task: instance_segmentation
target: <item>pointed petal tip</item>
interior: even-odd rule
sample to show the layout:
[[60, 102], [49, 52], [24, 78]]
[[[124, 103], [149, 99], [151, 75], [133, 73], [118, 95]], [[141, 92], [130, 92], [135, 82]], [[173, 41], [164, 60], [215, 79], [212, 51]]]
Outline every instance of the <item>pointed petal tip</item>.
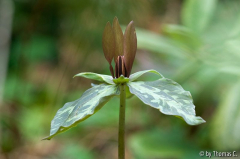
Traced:
[[137, 47], [137, 40], [136, 33], [134, 25], [134, 23], [132, 20], [127, 26], [125, 30], [124, 37], [124, 52], [125, 64], [128, 75], [127, 74], [128, 78], [130, 75], [133, 63], [136, 53]]
[[113, 29], [111, 23], [108, 21], [104, 29], [102, 37], [102, 46], [104, 54], [106, 59], [109, 63], [110, 65], [112, 60], [113, 59], [114, 53], [115, 44], [114, 37]]
[[106, 24], [106, 26], [109, 25], [111, 26], [111, 24], [109, 20]]
[[115, 25], [115, 27], [120, 27], [121, 29], [118, 18], [116, 17], [114, 17], [113, 22], [113, 29]]
[[121, 27], [117, 18], [116, 16], [113, 21], [113, 31], [114, 33], [115, 47], [114, 62], [116, 62], [118, 56], [123, 55], [123, 33]]
[[127, 28], [128, 28], [133, 31], [133, 32], [135, 35], [136, 37], [136, 31], [134, 23], [133, 19], [132, 21], [130, 21], [125, 30], [126, 33]]
[[120, 27], [119, 21], [117, 17], [114, 17], [113, 22], [113, 28], [115, 24], [115, 28], [116, 26], [116, 25]]
[[116, 17], [115, 15], [114, 20], [117, 20], [118, 21], [117, 15]]
[[131, 25], [129, 24], [134, 25], [134, 21], [132, 21], [134, 20], [130, 21], [128, 25]]
[[203, 119], [202, 118], [202, 123], [206, 123], [207, 122]]

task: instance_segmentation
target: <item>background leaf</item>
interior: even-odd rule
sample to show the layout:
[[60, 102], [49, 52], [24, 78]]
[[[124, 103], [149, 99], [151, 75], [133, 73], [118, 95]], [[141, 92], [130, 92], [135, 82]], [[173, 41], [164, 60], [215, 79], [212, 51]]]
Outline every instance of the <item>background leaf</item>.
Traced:
[[65, 158], [72, 159], [77, 159], [81, 158], [86, 159], [91, 159], [95, 158], [95, 154], [94, 154], [87, 149], [81, 145], [73, 144], [66, 144], [59, 153], [59, 154], [58, 158], [61, 159], [67, 159]]
[[198, 147], [193, 145], [189, 140], [185, 138], [186, 134], [180, 129], [177, 128], [165, 131], [157, 129], [152, 129], [149, 131], [144, 131], [136, 134], [130, 137], [129, 142], [128, 142], [135, 157], [135, 158], [140, 159], [152, 159], [169, 158], [173, 158], [182, 159], [191, 158], [195, 159], [197, 155], [200, 151]]
[[196, 33], [197, 33], [200, 35], [207, 27], [213, 15], [217, 2], [217, 0], [185, 0], [182, 12], [182, 16], [181, 16], [183, 24], [187, 27], [189, 28]]
[[193, 31], [186, 27], [177, 25], [167, 25], [163, 28], [163, 32], [170, 37], [179, 48], [181, 48], [187, 52], [196, 52], [202, 45], [202, 41], [199, 36], [196, 35]]
[[[221, 103], [220, 101], [219, 109], [217, 110], [215, 115], [212, 121], [211, 128], [211, 138], [215, 147], [221, 150], [230, 149], [238, 149], [240, 146], [240, 134], [239, 136], [240, 128], [240, 100], [239, 96], [240, 92], [240, 82], [238, 82], [233, 85], [228, 90], [223, 93], [223, 97]], [[226, 131], [221, 131], [221, 130], [225, 130]]]
[[138, 28], [137, 27], [137, 31], [138, 49], [143, 49], [151, 51], [157, 53], [171, 55], [175, 56], [179, 58], [184, 58], [184, 50], [175, 46], [173, 42], [168, 38], [160, 35], [153, 32]]

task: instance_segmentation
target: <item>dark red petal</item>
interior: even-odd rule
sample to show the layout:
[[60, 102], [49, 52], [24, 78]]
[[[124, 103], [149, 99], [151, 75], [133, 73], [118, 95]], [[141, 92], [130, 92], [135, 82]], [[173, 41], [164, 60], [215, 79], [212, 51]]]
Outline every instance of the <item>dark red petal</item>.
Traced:
[[126, 76], [127, 78], [126, 71], [124, 60], [124, 56], [118, 56], [116, 62], [115, 66], [115, 70], [116, 78], [119, 78], [122, 74], [125, 78]]
[[118, 56], [122, 56], [123, 54], [123, 33], [118, 21], [117, 17], [115, 17], [113, 21], [113, 29], [115, 40], [115, 48], [114, 61], [116, 62]]
[[109, 66], [112, 77], [114, 78], [114, 71], [112, 65], [110, 63], [110, 66]]
[[110, 23], [111, 22], [107, 22], [107, 23], [104, 30], [102, 40], [102, 45], [104, 54], [106, 59], [109, 63], [111, 66], [111, 62], [114, 56], [115, 45], [114, 34], [112, 27]]
[[122, 75], [125, 77], [127, 77], [127, 73], [125, 65], [125, 61], [124, 63], [125, 60], [124, 56], [120, 56], [122, 57], [122, 69], [121, 67], [122, 71]]
[[118, 69], [119, 61], [119, 57], [118, 57], [115, 63], [115, 75], [117, 79], [119, 76], [119, 67]]
[[124, 36], [124, 52], [125, 64], [127, 72], [127, 77], [129, 77], [132, 67], [136, 52], [137, 48], [137, 40], [136, 33], [134, 25], [134, 23], [132, 20], [128, 25], [125, 31]]

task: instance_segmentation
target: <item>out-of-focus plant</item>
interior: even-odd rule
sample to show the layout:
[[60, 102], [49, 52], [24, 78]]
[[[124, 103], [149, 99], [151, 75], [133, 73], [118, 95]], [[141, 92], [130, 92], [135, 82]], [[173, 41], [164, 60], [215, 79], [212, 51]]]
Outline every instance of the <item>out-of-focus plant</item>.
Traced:
[[178, 82], [189, 88], [194, 95], [195, 99], [195, 104], [199, 105], [203, 105], [206, 109], [198, 107], [205, 114], [211, 115], [211, 110], [216, 109], [213, 115], [211, 124], [208, 125], [209, 132], [205, 132], [211, 140], [213, 148], [220, 150], [235, 150], [240, 148], [240, 138], [238, 133], [240, 130], [240, 102], [239, 98], [240, 66], [240, 11], [238, 7], [240, 3], [239, 1], [197, 0], [185, 0], [181, 12], [181, 25], [164, 25], [162, 28], [163, 35], [158, 35], [142, 29], [137, 29], [138, 33], [138, 45], [140, 49], [144, 49], [158, 53], [171, 55], [175, 58], [176, 74], [174, 78]]
[[[108, 22], [104, 30], [102, 41], [103, 51], [106, 58], [110, 66], [110, 71], [112, 76], [88, 72], [80, 73], [74, 76], [79, 76], [99, 81], [103, 84], [95, 85], [84, 93], [78, 100], [67, 103], [60, 109], [58, 111], [51, 123], [51, 127], [50, 136], [43, 139], [50, 139], [58, 134], [63, 132], [75, 126], [95, 113], [114, 96], [120, 96], [119, 130], [118, 141], [118, 152], [119, 159], [125, 159], [125, 112], [126, 98], [135, 95], [146, 104], [154, 108], [158, 109], [164, 114], [169, 115], [173, 115], [185, 120], [190, 125], [196, 125], [206, 122], [200, 117], [196, 117], [195, 110], [190, 92], [186, 91], [177, 83], [164, 77], [158, 72], [154, 70], [150, 70], [140, 71], [130, 75], [136, 52], [137, 46], [137, 40], [136, 33], [133, 21], [130, 22], [126, 28], [125, 33], [123, 33], [116, 16], [113, 21], [113, 26]], [[146, 73], [153, 73], [159, 75], [160, 79], [153, 81], [137, 81], [137, 79]], [[112, 66], [113, 59], [115, 64], [115, 72]]]

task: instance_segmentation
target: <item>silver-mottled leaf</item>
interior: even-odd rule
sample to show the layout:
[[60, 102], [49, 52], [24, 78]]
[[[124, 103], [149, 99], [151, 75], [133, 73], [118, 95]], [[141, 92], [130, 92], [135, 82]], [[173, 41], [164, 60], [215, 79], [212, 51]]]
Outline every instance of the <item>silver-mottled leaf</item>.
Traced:
[[104, 82], [110, 84], [116, 84], [113, 82], [113, 78], [111, 76], [107, 75], [100, 74], [89, 72], [84, 72], [82, 73], [76, 74], [74, 77], [78, 76], [83, 77], [90, 79], [96, 80], [102, 82]]
[[114, 85], [110, 85], [102, 84], [93, 87], [89, 89], [85, 92], [83, 94], [78, 100], [71, 102], [67, 103], [60, 109], [58, 111], [51, 123], [51, 125], [50, 136], [43, 138], [49, 140], [56, 135], [65, 131], [75, 126], [80, 122], [86, 119], [95, 113], [107, 102], [114, 96], [119, 94], [118, 86]]
[[146, 73], [153, 73], [158, 75], [163, 78], [163, 74], [162, 76], [158, 71], [151, 69], [153, 70], [148, 70], [140, 71], [130, 75], [129, 79], [131, 80], [129, 81], [134, 81], [140, 77], [141, 76], [145, 74]]
[[129, 82], [128, 85], [131, 93], [134, 94], [141, 100], [146, 104], [160, 110], [163, 114], [170, 115], [178, 116], [182, 118], [190, 125], [195, 125], [200, 124], [205, 122], [201, 117], [197, 117], [195, 113], [195, 106], [194, 106], [190, 92], [186, 91], [177, 83], [171, 80], [166, 78], [164, 78], [151, 82], [141, 82], [143, 81], [135, 82]]

